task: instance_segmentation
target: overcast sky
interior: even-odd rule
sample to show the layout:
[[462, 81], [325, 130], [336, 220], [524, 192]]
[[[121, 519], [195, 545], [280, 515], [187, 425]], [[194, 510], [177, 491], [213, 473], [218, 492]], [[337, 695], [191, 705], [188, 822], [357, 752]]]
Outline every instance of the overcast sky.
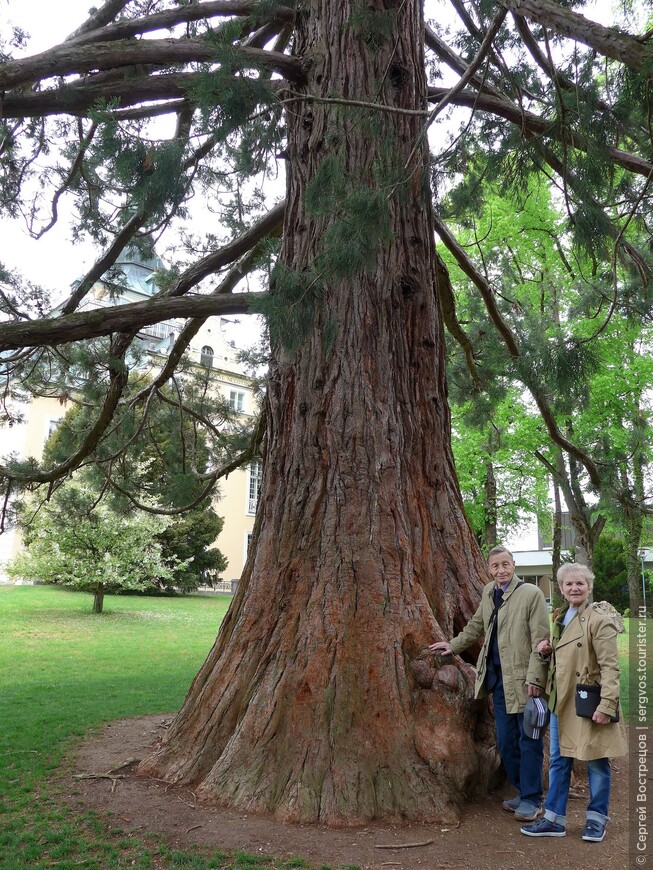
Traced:
[[[49, 289], [56, 290], [61, 286], [66, 287], [87, 268], [93, 263], [97, 252], [92, 245], [72, 247], [69, 240], [70, 230], [65, 219], [57, 225], [38, 242], [30, 238], [24, 227], [17, 222], [0, 218], [0, 232], [2, 239], [0, 259], [7, 267], [18, 269], [28, 279]], [[27, 55], [35, 54], [63, 40], [85, 20], [92, 3], [87, 0], [0, 0], [0, 35], [4, 41], [10, 36], [12, 27], [16, 26], [28, 33], [30, 37], [27, 49], [21, 53]]]
[[[0, 218], [0, 261], [6, 266], [19, 272], [28, 280], [54, 292], [54, 300], [67, 295], [69, 286], [92, 266], [101, 251], [91, 242], [71, 244], [70, 214], [66, 212], [64, 197], [60, 204], [60, 218], [56, 225], [38, 241], [30, 238], [23, 221], [12, 221]], [[0, 0], [0, 35], [4, 40], [10, 36], [12, 27], [19, 27], [29, 34], [30, 38], [26, 49], [19, 54], [33, 55], [61, 42], [84, 22], [93, 3], [88, 0]], [[248, 346], [257, 340], [260, 334], [257, 317], [244, 317], [240, 326], [233, 325], [229, 330], [229, 338], [235, 340], [240, 347]], [[97, 0], [96, 6], [101, 5], [101, 0]], [[237, 322], [235, 318], [230, 318], [230, 322]]]

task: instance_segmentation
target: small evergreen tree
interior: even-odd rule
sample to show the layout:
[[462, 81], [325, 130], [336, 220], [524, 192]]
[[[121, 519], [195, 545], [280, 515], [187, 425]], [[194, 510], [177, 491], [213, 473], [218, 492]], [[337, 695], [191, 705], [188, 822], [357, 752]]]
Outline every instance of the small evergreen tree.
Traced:
[[179, 561], [179, 565], [173, 569], [172, 581], [163, 585], [171, 586], [183, 592], [191, 592], [204, 582], [210, 582], [218, 574], [226, 570], [228, 561], [224, 555], [214, 544], [224, 524], [223, 518], [219, 517], [210, 506], [202, 505], [171, 522], [157, 537], [165, 558]]
[[623, 540], [615, 536], [604, 533], [597, 541], [594, 554], [594, 569], [595, 577], [593, 593], [593, 601], [607, 601], [623, 614], [630, 604], [626, 554]]
[[[97, 501], [104, 500], [107, 517], [112, 515], [117, 525], [126, 517], [160, 512], [168, 517], [157, 538], [169, 563], [183, 565], [159, 580], [157, 587], [190, 592], [198, 587], [206, 574], [225, 570], [228, 562], [215, 543], [224, 523], [202, 495], [206, 485], [205, 476], [201, 472], [209, 462], [208, 438], [205, 430], [193, 419], [180, 414], [179, 403], [212, 415], [216, 432], [210, 443], [215, 451], [227, 454], [234, 442], [232, 412], [223, 398], [209, 396], [205, 383], [200, 389], [201, 377], [178, 378], [178, 400], [172, 403], [169, 389], [153, 396], [145, 420], [137, 407], [125, 406], [117, 413], [112, 431], [95, 454], [93, 462], [89, 462], [73, 476]], [[77, 447], [88, 428], [91, 410], [86, 404], [74, 404], [47, 441], [44, 452], [45, 462], [56, 463]], [[142, 390], [150, 384], [146, 378], [136, 379], [135, 390]], [[217, 429], [228, 422], [231, 430], [222, 435]]]

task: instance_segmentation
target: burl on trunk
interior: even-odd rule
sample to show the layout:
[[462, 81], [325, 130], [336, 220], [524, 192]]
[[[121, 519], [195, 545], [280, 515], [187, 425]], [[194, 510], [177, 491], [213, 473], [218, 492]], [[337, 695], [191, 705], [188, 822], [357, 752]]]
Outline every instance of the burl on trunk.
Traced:
[[[312, 324], [292, 355], [275, 341], [266, 399], [268, 420], [263, 485], [253, 549], [237, 594], [215, 644], [160, 748], [140, 768], [172, 782], [192, 784], [198, 797], [253, 811], [271, 812], [281, 819], [355, 825], [374, 818], [451, 821], [462, 798], [484, 789], [498, 764], [483, 712], [472, 701], [471, 668], [456, 663], [442, 667], [422, 656], [427, 643], [451, 636], [473, 614], [483, 581], [483, 564], [464, 515], [452, 459], [444, 366], [444, 340], [438, 307], [423, 115], [400, 110], [426, 110], [421, 4], [415, 0], [374, 4], [394, 22], [386, 38], [353, 23], [351, 4], [339, 0], [311, 0], [297, 19], [294, 49], [308, 64], [305, 99], [293, 100], [287, 113], [288, 135], [287, 203], [281, 261], [294, 274], [315, 276], [307, 294], [320, 290]], [[351, 204], [337, 215], [306, 194], [327, 158], [341, 160], [343, 187], [364, 197], [366, 189], [387, 211], [387, 232], [370, 237], [365, 255]], [[350, 233], [353, 267], [329, 268], [330, 229], [340, 220], [340, 241]], [[394, 112], [368, 111], [321, 101], [319, 97], [388, 105]]]

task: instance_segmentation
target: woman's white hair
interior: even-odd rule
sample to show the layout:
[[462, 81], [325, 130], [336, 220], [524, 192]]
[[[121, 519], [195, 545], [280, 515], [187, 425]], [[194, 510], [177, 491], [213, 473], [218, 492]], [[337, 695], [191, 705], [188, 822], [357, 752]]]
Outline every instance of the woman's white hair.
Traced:
[[579, 577], [586, 580], [591, 591], [593, 587], [593, 582], [595, 578], [594, 574], [586, 565], [578, 563], [564, 563], [559, 569], [556, 576], [558, 584], [561, 590], [564, 580], [572, 576]]

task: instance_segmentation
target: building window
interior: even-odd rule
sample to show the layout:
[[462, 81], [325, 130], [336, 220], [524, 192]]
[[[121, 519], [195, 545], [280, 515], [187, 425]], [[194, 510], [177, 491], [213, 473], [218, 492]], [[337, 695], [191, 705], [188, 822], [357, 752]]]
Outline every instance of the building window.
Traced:
[[200, 361], [201, 365], [211, 369], [213, 362], [214, 352], [211, 346], [206, 345], [202, 347], [200, 355]]
[[258, 502], [260, 492], [262, 477], [262, 464], [260, 460], [255, 460], [249, 465], [248, 472], [249, 476], [248, 491], [248, 514], [255, 514]]
[[50, 438], [58, 426], [61, 421], [61, 417], [56, 419], [50, 419], [48, 423], [46, 439]]
[[229, 403], [231, 408], [236, 411], [241, 412], [244, 410], [245, 393], [240, 391], [231, 390], [230, 393]]
[[245, 537], [244, 560], [246, 562], [250, 552], [251, 543], [253, 536], [253, 532], [247, 532]]

